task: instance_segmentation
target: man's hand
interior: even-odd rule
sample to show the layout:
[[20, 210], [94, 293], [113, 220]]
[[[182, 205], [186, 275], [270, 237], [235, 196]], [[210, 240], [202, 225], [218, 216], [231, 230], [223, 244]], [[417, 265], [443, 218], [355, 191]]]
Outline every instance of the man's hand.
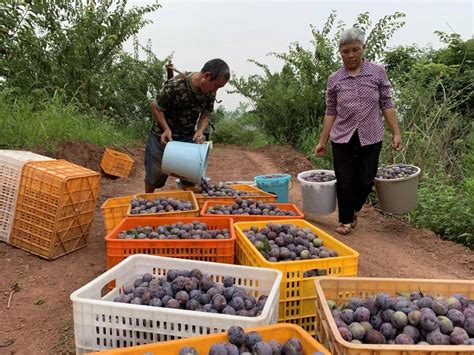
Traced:
[[193, 137], [193, 141], [195, 141], [197, 143], [201, 143], [203, 142], [205, 137], [204, 136], [203, 132], [199, 130], [197, 131], [196, 131]]
[[315, 147], [314, 154], [317, 156], [325, 156], [327, 153], [327, 149], [326, 144], [318, 143], [319, 144]]
[[392, 135], [392, 146], [395, 150], [400, 151], [402, 147], [401, 135]]
[[172, 141], [172, 134], [171, 130], [167, 129], [161, 134], [160, 138], [160, 142], [163, 146], [164, 145], [168, 142]]

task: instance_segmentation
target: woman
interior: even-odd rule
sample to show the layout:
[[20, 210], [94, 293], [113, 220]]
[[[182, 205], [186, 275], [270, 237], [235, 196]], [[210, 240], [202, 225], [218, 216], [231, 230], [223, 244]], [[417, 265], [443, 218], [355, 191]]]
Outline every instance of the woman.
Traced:
[[378, 161], [384, 135], [384, 126], [380, 112], [382, 112], [392, 134], [392, 147], [398, 151], [401, 147], [401, 138], [390, 94], [390, 85], [384, 67], [370, 62], [363, 58], [364, 48], [364, 34], [360, 29], [352, 28], [342, 33], [339, 43], [339, 51], [344, 65], [327, 79], [326, 110], [323, 127], [319, 142], [315, 149], [315, 154], [320, 156], [326, 155], [328, 138], [330, 137], [333, 153], [334, 168], [337, 181], [337, 192], [339, 219], [339, 226], [335, 229], [339, 234], [348, 235], [357, 224], [357, 216], [373, 186], [373, 180], [377, 171]]

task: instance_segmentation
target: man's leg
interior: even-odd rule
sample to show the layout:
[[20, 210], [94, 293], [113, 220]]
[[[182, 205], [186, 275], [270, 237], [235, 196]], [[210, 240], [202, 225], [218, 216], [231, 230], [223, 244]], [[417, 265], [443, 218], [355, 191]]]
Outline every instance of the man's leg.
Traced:
[[164, 147], [161, 146], [159, 139], [159, 137], [155, 136], [153, 133], [149, 132], [145, 150], [145, 169], [146, 173], [145, 178], [145, 192], [150, 193], [154, 192], [156, 188], [160, 188], [164, 186], [166, 182], [168, 176], [162, 173], [161, 169]]

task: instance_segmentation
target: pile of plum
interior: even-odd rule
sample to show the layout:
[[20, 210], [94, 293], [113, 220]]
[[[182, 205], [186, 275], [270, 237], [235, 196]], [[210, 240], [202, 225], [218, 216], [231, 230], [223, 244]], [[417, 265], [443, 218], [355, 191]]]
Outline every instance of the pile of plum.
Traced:
[[[277, 354], [282, 355], [303, 355], [304, 351], [303, 347], [299, 339], [295, 338], [290, 338], [283, 344], [276, 340], [272, 340], [265, 342], [260, 334], [254, 331], [246, 333], [240, 326], [232, 326], [227, 330], [228, 343], [217, 343], [212, 345], [208, 352], [208, 355], [273, 355]], [[198, 351], [192, 347], [184, 347], [180, 349], [179, 355], [199, 355]], [[319, 355], [323, 353], [315, 353]]]
[[402, 164], [386, 167], [382, 167], [378, 169], [376, 177], [380, 179], [390, 179], [388, 180], [402, 178], [410, 176], [416, 173], [419, 170], [414, 166]]
[[209, 230], [207, 223], [196, 221], [190, 223], [178, 222], [174, 224], [169, 224], [159, 225], [155, 227], [147, 225], [145, 226], [138, 226], [132, 229], [123, 231], [118, 234], [117, 239], [198, 239], [227, 239], [231, 237], [231, 235], [228, 229], [217, 229]]
[[190, 270], [169, 270], [164, 278], [154, 278], [151, 274], [147, 273], [140, 278], [135, 280], [133, 285], [125, 287], [122, 293], [113, 300], [116, 302], [179, 309], [194, 311], [251, 317], [259, 316], [264, 308], [268, 296], [262, 295], [257, 299], [243, 288], [235, 284], [234, 278], [229, 276], [223, 278], [222, 283], [214, 281], [210, 275], [204, 274], [198, 269]]
[[297, 214], [293, 211], [289, 210], [283, 210], [279, 208], [274, 204], [268, 204], [263, 202], [255, 201], [251, 199], [245, 200], [237, 197], [233, 204], [223, 205], [216, 205], [208, 208], [207, 211], [208, 214], [226, 215], [257, 215], [280, 216], [294, 216]]
[[302, 179], [309, 182], [327, 182], [336, 180], [336, 178], [334, 174], [332, 174], [324, 172], [315, 172], [303, 177]]
[[[383, 344], [456, 345], [474, 345], [474, 300], [470, 300], [459, 293], [447, 298], [425, 295], [421, 292], [414, 292], [410, 294], [394, 297], [382, 293], [363, 300], [356, 298], [351, 298], [342, 308], [332, 310], [332, 314], [340, 333], [344, 340], [354, 343]], [[332, 300], [327, 303], [334, 305]]]
[[141, 199], [132, 199], [131, 204], [131, 214], [140, 214], [161, 213], [165, 213], [179, 211], [188, 211], [193, 209], [193, 202], [184, 200], [169, 198], [158, 198], [153, 200]]
[[[254, 226], [243, 231], [246, 236], [253, 244], [256, 248], [268, 261], [273, 262], [304, 260], [337, 257], [338, 253], [334, 250], [329, 249], [324, 246], [324, 242], [309, 228], [301, 228], [292, 224], [288, 224], [268, 223], [265, 227], [261, 228]], [[321, 275], [321, 272], [306, 272], [305, 277]]]
[[252, 196], [246, 191], [236, 190], [225, 184], [210, 185], [208, 181], [202, 180], [198, 188], [197, 193], [201, 193], [207, 196], [218, 197], [227, 197], [248, 196]]

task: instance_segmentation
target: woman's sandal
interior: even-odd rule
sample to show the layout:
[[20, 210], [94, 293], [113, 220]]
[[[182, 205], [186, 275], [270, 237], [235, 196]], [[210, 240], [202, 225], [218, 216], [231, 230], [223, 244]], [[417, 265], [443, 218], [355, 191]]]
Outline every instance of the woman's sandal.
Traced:
[[351, 224], [342, 224], [342, 223], [334, 230], [338, 233], [342, 235], [346, 235], [352, 232], [352, 228]]

